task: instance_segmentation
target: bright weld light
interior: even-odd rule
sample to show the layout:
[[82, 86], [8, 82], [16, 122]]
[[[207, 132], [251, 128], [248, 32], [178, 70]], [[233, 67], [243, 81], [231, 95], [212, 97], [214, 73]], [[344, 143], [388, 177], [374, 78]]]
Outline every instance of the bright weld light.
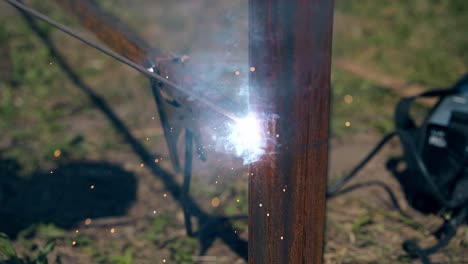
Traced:
[[244, 160], [244, 164], [249, 164], [258, 161], [265, 151], [264, 149], [266, 144], [265, 138], [261, 131], [261, 127], [257, 118], [253, 114], [249, 114], [249, 115], [236, 121], [234, 124], [229, 124], [229, 134], [227, 138], [229, 148], [234, 150], [236, 155]]

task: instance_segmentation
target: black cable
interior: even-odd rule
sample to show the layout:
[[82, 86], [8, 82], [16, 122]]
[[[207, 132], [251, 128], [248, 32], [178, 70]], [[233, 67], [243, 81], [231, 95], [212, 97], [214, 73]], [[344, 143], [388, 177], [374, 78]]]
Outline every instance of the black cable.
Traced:
[[[424, 179], [429, 186], [439, 202], [449, 208], [454, 208], [454, 201], [447, 201], [443, 195], [440, 192], [436, 184], [433, 180], [417, 150], [410, 135], [403, 129], [407, 124], [415, 124], [410, 117], [402, 118], [409, 112], [409, 108], [412, 102], [418, 98], [423, 97], [438, 97], [450, 95], [458, 92], [458, 90], [453, 88], [454, 89], [439, 89], [427, 91], [419, 95], [402, 99], [397, 107], [396, 111], [397, 129], [383, 137], [377, 145], [349, 174], [342, 178], [336, 183], [328, 189], [326, 193], [327, 197], [331, 197], [350, 180], [380, 151], [383, 146], [391, 140], [394, 136], [398, 135], [405, 149], [410, 151], [409, 153], [414, 157], [416, 165], [417, 165]], [[461, 83], [466, 79], [462, 79], [459, 83]], [[455, 87], [460, 86], [457, 83]], [[468, 75], [464, 78], [468, 79]]]
[[348, 193], [357, 189], [365, 187], [374, 186], [380, 187], [384, 189], [387, 193], [388, 194], [393, 206], [404, 216], [408, 216], [402, 209], [397, 199], [395, 194], [390, 187], [386, 184], [382, 182], [378, 181], [366, 181], [368, 182], [357, 183], [342, 189], [341, 189], [333, 194], [334, 195], [327, 196], [328, 200], [342, 194]]
[[414, 258], [418, 258], [421, 260], [422, 264], [431, 264], [429, 257], [429, 255], [418, 245], [416, 241], [412, 240], [405, 240], [403, 244], [403, 248], [410, 256]]
[[339, 181], [329, 188], [328, 189], [326, 193], [327, 197], [331, 197], [333, 196], [350, 180], [380, 151], [382, 147], [386, 145], [397, 133], [395, 132], [391, 132], [383, 137], [381, 140], [359, 164], [347, 175], [339, 180]]
[[[404, 146], [406, 151], [413, 157], [418, 168], [425, 181], [437, 200], [445, 207], [450, 209], [455, 207], [459, 205], [456, 201], [451, 200], [447, 200], [444, 196], [440, 191], [437, 186], [426, 167], [423, 160], [417, 152], [416, 147], [410, 137], [406, 132], [400, 129], [384, 136], [381, 140], [359, 164], [348, 174], [342, 178], [336, 183], [327, 190], [326, 195], [329, 198], [345, 192], [338, 191], [344, 186], [344, 185], [357, 175], [357, 174], [374, 156], [380, 152], [381, 148], [387, 144], [394, 136], [398, 135]], [[359, 188], [357, 186], [347, 191], [346, 192]]]

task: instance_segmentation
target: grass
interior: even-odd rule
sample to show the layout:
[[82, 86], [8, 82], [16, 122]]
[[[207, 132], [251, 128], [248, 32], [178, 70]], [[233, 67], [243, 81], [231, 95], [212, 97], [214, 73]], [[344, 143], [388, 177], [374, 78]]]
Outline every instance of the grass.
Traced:
[[[382, 134], [390, 132], [393, 128], [393, 106], [398, 101], [398, 97], [387, 90], [376, 86], [366, 81], [359, 79], [348, 73], [338, 69], [334, 69], [331, 82], [333, 90], [331, 127], [333, 136], [343, 138], [349, 135], [360, 133], [376, 132]], [[350, 122], [348, 127], [345, 122]], [[361, 111], [367, 109], [371, 111]]]
[[[34, 245], [28, 252], [25, 256], [20, 256], [16, 250], [8, 237], [4, 234], [0, 232], [0, 262], [10, 264], [48, 264], [48, 259], [47, 255], [52, 252], [56, 244], [56, 240], [54, 239], [48, 238], [46, 243], [41, 247]], [[43, 226], [39, 225], [36, 229], [42, 229], [41, 231], [46, 233], [52, 230], [52, 234], [48, 234], [48, 236], [52, 235], [56, 235], [58, 232], [57, 228], [49, 226]], [[54, 263], [61, 263], [58, 255]]]
[[[419, 0], [411, 1], [400, 0], [392, 1], [374, 0], [350, 1], [336, 1], [333, 47], [333, 57], [338, 58], [346, 58], [358, 64], [400, 79], [424, 84], [429, 87], [446, 87], [450, 85], [468, 70], [468, 35], [462, 34], [468, 26], [468, 3], [462, 0], [446, 1]], [[350, 134], [368, 132], [386, 133], [393, 129], [393, 108], [399, 97], [394, 94], [334, 67], [332, 77], [333, 109], [331, 126], [335, 136], [344, 137]], [[352, 104], [343, 103], [343, 97], [348, 94], [355, 98]], [[351, 127], [345, 127], [346, 120], [351, 122]]]
[[123, 255], [115, 255], [113, 254], [109, 256], [109, 259], [110, 263], [121, 264], [130, 264], [134, 263], [133, 256], [133, 250], [132, 248], [128, 248]]
[[151, 228], [145, 234], [145, 239], [157, 244], [161, 244], [163, 240], [166, 235], [166, 230], [170, 225], [172, 218], [168, 216], [160, 216], [162, 217], [158, 217], [153, 220]]
[[81, 101], [79, 95], [72, 101], [63, 87], [67, 84], [61, 72], [49, 55], [47, 50], [40, 42], [29, 28], [19, 19], [14, 25], [10, 23], [1, 23], [0, 32], [4, 32], [8, 37], [5, 44], [9, 51], [9, 55], [11, 60], [10, 79], [0, 81], [0, 113], [1, 119], [0, 128], [9, 138], [14, 147], [3, 155], [15, 157], [24, 165], [24, 174], [38, 169], [38, 165], [47, 160], [51, 160], [51, 153], [56, 149], [62, 149], [64, 153], [71, 153], [76, 149], [78, 154], [82, 145], [79, 134], [65, 135], [65, 128], [63, 120], [67, 119]]
[[195, 263], [193, 260], [193, 256], [196, 256], [196, 250], [199, 242], [195, 239], [186, 237], [187, 238], [181, 238], [171, 241], [166, 245], [170, 252], [170, 258], [174, 263], [178, 263], [185, 264]]
[[[68, 160], [96, 157], [101, 158], [122, 150], [117, 137], [101, 127], [87, 129], [100, 132], [96, 134], [70, 129], [74, 123], [83, 121], [74, 118], [79, 114], [83, 119], [96, 114], [94, 109], [83, 95], [73, 89], [40, 42], [18, 16], [0, 16], [0, 48], [8, 51], [0, 64], [2, 71], [0, 81], [0, 130], [2, 134], [0, 149], [2, 156], [17, 159], [23, 167], [22, 174]], [[334, 58], [345, 58], [391, 76], [432, 87], [447, 86], [468, 70], [468, 35], [464, 33], [468, 27], [468, 1], [462, 0], [439, 1], [433, 0], [364, 0], [358, 1], [336, 0], [333, 54]], [[400, 97], [387, 90], [335, 67], [332, 70], [332, 108], [331, 129], [334, 137], [346, 139], [353, 135], [370, 133], [383, 134], [393, 130], [393, 107]], [[75, 63], [77, 72], [94, 86], [130, 120], [136, 123], [150, 111], [133, 100], [136, 89], [147, 85], [147, 80], [124, 76], [117, 78], [108, 72], [117, 69], [112, 63], [95, 58], [96, 54], [75, 44], [70, 40], [46, 26], [42, 25], [61, 46]], [[151, 30], [164, 34], [168, 30], [178, 30], [176, 35], [168, 35], [152, 44], [163, 49], [190, 50], [197, 22], [195, 15], [182, 21], [184, 12], [172, 1], [163, 1], [155, 17], [149, 18], [138, 14], [139, 6], [120, 0], [118, 5], [110, 1], [102, 1], [102, 5], [110, 9], [122, 9], [116, 12], [141, 33], [152, 36]], [[131, 246], [100, 249], [91, 236], [74, 236], [78, 248], [89, 255], [98, 263], [139, 263], [137, 248]], [[378, 244], [376, 236], [369, 236], [368, 230], [379, 233], [389, 232], [388, 224], [379, 224], [374, 213], [370, 212], [352, 222], [351, 230], [357, 234], [363, 249], [375, 248]], [[224, 186], [224, 192], [232, 193], [214, 212], [229, 215], [245, 214], [248, 210], [246, 185], [231, 183]], [[37, 247], [35, 239], [59, 238], [68, 232], [45, 224], [32, 227], [22, 232], [17, 242], [29, 250]], [[176, 263], [191, 263], [191, 256], [196, 253], [196, 240], [178, 238], [163, 244], [169, 252], [169, 259]], [[176, 228], [174, 217], [157, 217], [149, 226], [142, 238], [152, 245], [160, 245], [169, 231]], [[68, 24], [76, 25], [73, 19], [54, 5], [40, 1], [34, 1], [34, 6]], [[204, 191], [201, 183], [193, 186], [191, 193], [209, 202], [213, 196], [220, 196], [220, 191]], [[410, 219], [393, 217], [394, 221], [421, 232], [425, 231], [424, 227]], [[393, 254], [395, 249], [388, 246], [378, 253], [382, 259]], [[145, 143], [149, 148], [161, 143], [161, 137]], [[234, 223], [239, 231], [247, 228], [244, 222]], [[347, 258], [350, 262], [360, 260], [359, 256], [350, 254]], [[130, 13], [119, 4], [134, 7]], [[60, 150], [60, 158], [54, 157], [55, 150]], [[466, 248], [468, 243], [466, 238], [460, 244]], [[125, 112], [130, 108], [138, 109], [129, 114]], [[381, 212], [387, 219], [392, 219], [391, 215]], [[66, 243], [71, 246], [72, 241], [67, 238]], [[150, 116], [156, 115], [152, 107]], [[402, 262], [410, 261], [401, 257]], [[164, 30], [165, 23], [170, 26]]]
[[334, 56], [351, 58], [356, 61], [376, 67], [382, 71], [409, 81], [423, 82], [429, 86], [444, 86], [453, 82], [463, 73], [467, 71], [468, 51], [468, 36], [463, 33], [468, 25], [468, 4], [463, 0], [444, 1], [424, 0], [407, 1], [403, 0], [388, 1], [378, 0], [363, 0], [358, 2], [350, 1], [336, 1], [334, 45], [333, 50]]

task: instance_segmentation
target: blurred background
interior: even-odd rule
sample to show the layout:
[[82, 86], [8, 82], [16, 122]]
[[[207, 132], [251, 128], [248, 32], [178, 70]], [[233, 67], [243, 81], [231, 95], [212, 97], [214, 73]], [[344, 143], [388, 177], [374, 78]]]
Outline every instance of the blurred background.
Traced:
[[[48, 257], [54, 264], [58, 256], [63, 263], [245, 263], [221, 241], [215, 241], [204, 258], [196, 258], [200, 247], [198, 239], [186, 237], [182, 211], [160, 180], [152, 175], [126, 141], [90, 97], [69, 80], [45, 47], [15, 9], [1, 1], [0, 6], [0, 231], [9, 236], [19, 256], [33, 258], [49, 239], [56, 239], [57, 245]], [[341, 177], [371, 149], [381, 136], [393, 129], [393, 110], [400, 97], [437, 87], [448, 87], [468, 70], [468, 2], [464, 0], [393, 0], [335, 0], [333, 48], [331, 140], [329, 177], [330, 183]], [[102, 7], [119, 17], [153, 46], [166, 52], [189, 55], [199, 66], [198, 70], [215, 83], [229, 77], [237, 80], [235, 87], [222, 87], [218, 92], [234, 97], [241, 102], [246, 101], [245, 86], [248, 69], [248, 17], [247, 0], [134, 1], [122, 0], [100, 0]], [[367, 167], [355, 181], [379, 179], [393, 187], [403, 207], [412, 217], [401, 216], [392, 206], [387, 195], [378, 189], [366, 188], [328, 201], [325, 263], [412, 263], [400, 246], [405, 239], [414, 238], [424, 245], [435, 242], [430, 234], [440, 223], [439, 218], [420, 215], [408, 207], [396, 182], [385, 169], [385, 160], [402, 152], [396, 140]], [[148, 81], [143, 76], [44, 24], [40, 24], [78, 74], [127, 126], [130, 133], [143, 144], [161, 168], [170, 169], [169, 157]], [[223, 153], [208, 153], [208, 163], [195, 162], [191, 196], [209, 213], [221, 215], [247, 214], [247, 169], [239, 158]], [[464, 227], [445, 249], [434, 255], [433, 260], [442, 263], [468, 262], [468, 228]], [[90, 39], [94, 36], [79, 26], [76, 20], [51, 1], [32, 0], [27, 3], [57, 20], [73, 27]], [[237, 221], [232, 224], [241, 237], [247, 240], [247, 221]], [[423, 115], [427, 105], [420, 105], [417, 114]]]

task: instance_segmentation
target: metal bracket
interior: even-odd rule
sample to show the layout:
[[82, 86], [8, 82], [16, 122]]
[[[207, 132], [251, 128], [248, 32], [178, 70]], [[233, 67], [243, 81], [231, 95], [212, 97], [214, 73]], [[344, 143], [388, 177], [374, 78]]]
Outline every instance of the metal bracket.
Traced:
[[[160, 118], [173, 167], [177, 172], [181, 172], [180, 158], [177, 148], [177, 144], [182, 133], [185, 129], [185, 162], [183, 172], [184, 177], [181, 197], [182, 201], [188, 198], [192, 173], [193, 149], [194, 144], [199, 158], [205, 162], [206, 156], [201, 139], [199, 123], [197, 114], [192, 106], [193, 102], [189, 97], [176, 94], [173, 89], [168, 89], [159, 80], [151, 79], [151, 87]], [[158, 60], [157, 59], [158, 66], [151, 64], [148, 70], [160, 74], [162, 74], [158, 69], [159, 65], [170, 63], [161, 68], [167, 69], [167, 67], [183, 67], [185, 60], [189, 57], [185, 56], [181, 58], [174, 58]], [[193, 230], [191, 218], [191, 208], [183, 207], [185, 224], [187, 235], [193, 237], [197, 235]], [[170, 76], [164, 75], [167, 79]]]
[[[193, 140], [198, 156], [202, 161], [206, 161], [206, 156], [201, 139], [200, 128], [196, 111], [192, 106], [193, 102], [190, 97], [179, 94], [172, 89], [165, 87], [165, 85], [157, 80], [151, 79], [151, 86], [153, 94], [160, 118], [168, 148], [170, 157], [173, 167], [177, 172], [181, 172], [180, 157], [177, 148], [177, 144], [184, 129], [186, 130], [186, 135], [189, 131]], [[165, 64], [163, 68], [183, 67], [183, 60], [173, 59], [159, 60], [158, 65], [151, 64], [148, 70], [169, 78], [168, 76], [158, 70], [158, 66], [161, 64]], [[186, 148], [191, 147], [193, 146], [186, 146]]]

